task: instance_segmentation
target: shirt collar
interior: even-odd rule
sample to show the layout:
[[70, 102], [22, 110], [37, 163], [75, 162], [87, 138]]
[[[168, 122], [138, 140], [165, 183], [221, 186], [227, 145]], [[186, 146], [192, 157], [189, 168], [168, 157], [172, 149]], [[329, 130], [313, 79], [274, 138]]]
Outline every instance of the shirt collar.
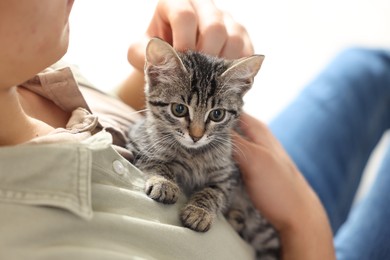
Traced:
[[65, 209], [83, 218], [88, 219], [92, 218], [91, 195], [91, 151], [84, 145], [80, 143], [56, 144], [29, 145], [27, 144], [10, 147], [0, 147], [0, 155], [1, 159], [0, 164], [1, 171], [0, 178], [0, 201], [11, 203], [24, 204], [40, 206], [47, 206]]
[[80, 91], [76, 80], [74, 77], [72, 70], [68, 67], [57, 69], [48, 68], [22, 84], [20, 86], [24, 87], [34, 92], [51, 100], [57, 105], [65, 111], [71, 112], [79, 107], [84, 108], [90, 112], [91, 112], [84, 98]]

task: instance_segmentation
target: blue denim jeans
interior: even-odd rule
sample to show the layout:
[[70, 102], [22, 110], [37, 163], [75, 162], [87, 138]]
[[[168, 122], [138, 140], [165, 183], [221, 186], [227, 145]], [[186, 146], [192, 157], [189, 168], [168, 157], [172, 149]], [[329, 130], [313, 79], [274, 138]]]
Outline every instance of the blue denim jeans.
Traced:
[[315, 80], [311, 82], [289, 106], [271, 122], [270, 127], [319, 196], [328, 214], [333, 230], [337, 259], [360, 259], [378, 260], [390, 259], [390, 147], [387, 147], [384, 158], [372, 187], [360, 201], [352, 206], [364, 169], [371, 153], [384, 133], [390, 126], [390, 51], [353, 48], [342, 52]]

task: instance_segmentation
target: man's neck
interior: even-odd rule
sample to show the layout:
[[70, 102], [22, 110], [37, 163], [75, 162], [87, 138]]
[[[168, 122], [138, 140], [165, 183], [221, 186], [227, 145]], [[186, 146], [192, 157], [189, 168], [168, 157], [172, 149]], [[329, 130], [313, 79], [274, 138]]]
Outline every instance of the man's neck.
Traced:
[[16, 87], [12, 87], [4, 90], [0, 90], [0, 126], [1, 124], [0, 133], [0, 146], [10, 145], [14, 145], [26, 142], [30, 140], [35, 137], [46, 134], [54, 129], [42, 121], [29, 117], [25, 112], [22, 107]]

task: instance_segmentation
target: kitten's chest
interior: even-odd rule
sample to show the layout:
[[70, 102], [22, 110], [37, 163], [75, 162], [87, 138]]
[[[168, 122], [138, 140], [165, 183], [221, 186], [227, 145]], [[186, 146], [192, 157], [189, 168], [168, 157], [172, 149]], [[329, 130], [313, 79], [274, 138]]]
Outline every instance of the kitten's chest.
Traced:
[[223, 178], [223, 176], [227, 176], [231, 175], [232, 169], [231, 161], [227, 158], [215, 158], [208, 156], [194, 156], [190, 158], [186, 158], [182, 161], [178, 160], [172, 164], [173, 168], [177, 181], [182, 188], [184, 192], [189, 193], [203, 188], [209, 185], [214, 182], [218, 178]]

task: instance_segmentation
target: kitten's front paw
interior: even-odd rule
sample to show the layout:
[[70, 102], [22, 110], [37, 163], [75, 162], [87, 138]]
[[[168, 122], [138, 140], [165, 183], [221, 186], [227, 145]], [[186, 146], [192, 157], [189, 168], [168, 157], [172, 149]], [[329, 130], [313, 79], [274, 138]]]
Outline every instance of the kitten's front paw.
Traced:
[[205, 232], [209, 230], [213, 221], [214, 217], [214, 215], [204, 209], [191, 204], [188, 204], [181, 212], [181, 220], [184, 226], [198, 232]]
[[173, 204], [177, 201], [180, 191], [179, 187], [173, 182], [164, 178], [165, 177], [159, 176], [153, 176], [146, 181], [145, 189], [145, 193], [151, 198], [159, 202], [166, 204]]

